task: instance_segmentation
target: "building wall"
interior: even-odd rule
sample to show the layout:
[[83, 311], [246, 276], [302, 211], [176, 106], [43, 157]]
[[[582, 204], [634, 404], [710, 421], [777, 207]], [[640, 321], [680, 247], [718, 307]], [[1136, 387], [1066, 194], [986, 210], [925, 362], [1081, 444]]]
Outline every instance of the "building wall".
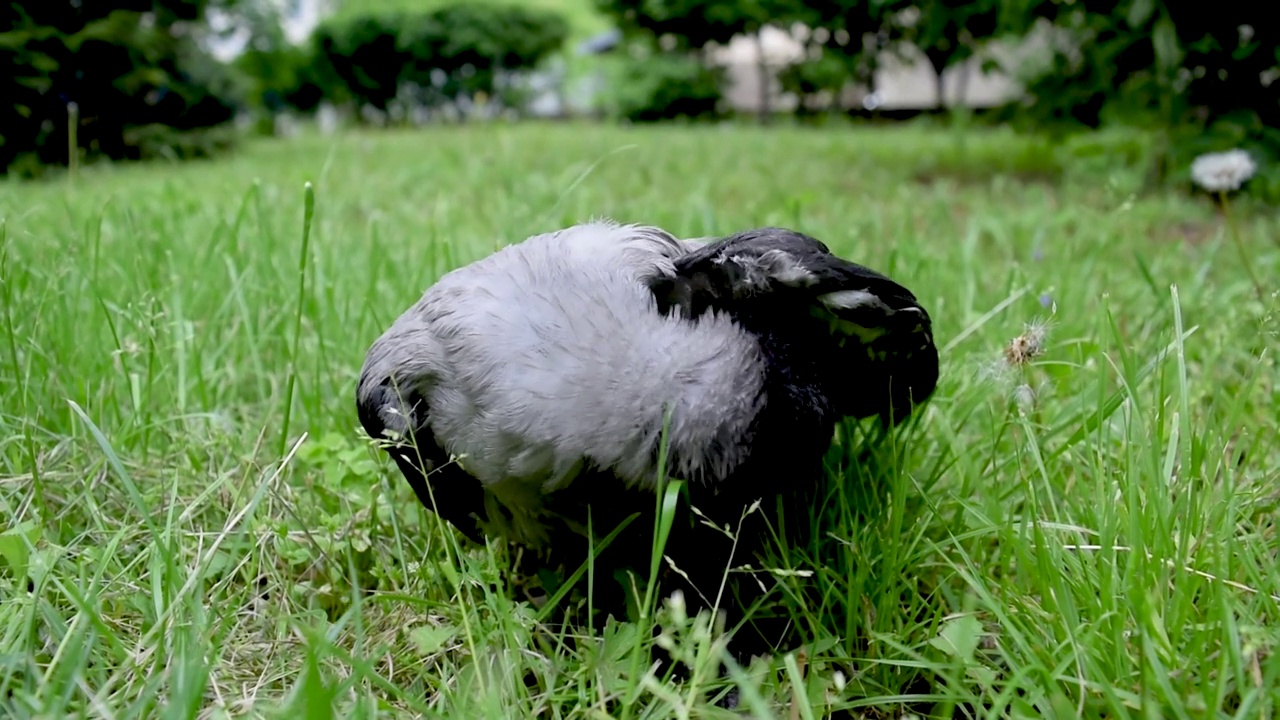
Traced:
[[[802, 45], [783, 30], [767, 27], [761, 36], [741, 36], [713, 52], [713, 57], [727, 69], [731, 81], [726, 99], [734, 109], [746, 112], [756, 112], [762, 104], [761, 83], [767, 80], [759, 64], [760, 48], [769, 67], [770, 103], [775, 110], [788, 110], [794, 108], [796, 100], [781, 93], [776, 77], [776, 69], [795, 62], [803, 56]], [[948, 69], [944, 74], [944, 98], [947, 105], [963, 103], [971, 107], [991, 107], [1019, 97], [1021, 87], [1007, 68], [1016, 68], [1024, 61], [1047, 47], [1045, 39], [1037, 32], [1016, 47], [994, 42], [985, 57], [976, 57]], [[867, 99], [865, 90], [850, 89], [843, 100], [848, 105], [875, 105], [884, 109], [926, 109], [936, 106], [935, 74], [928, 61], [917, 51], [913, 60], [905, 61], [889, 53], [883, 55], [875, 77], [876, 97]], [[982, 65], [987, 57], [997, 60], [1004, 68], [983, 74]]]

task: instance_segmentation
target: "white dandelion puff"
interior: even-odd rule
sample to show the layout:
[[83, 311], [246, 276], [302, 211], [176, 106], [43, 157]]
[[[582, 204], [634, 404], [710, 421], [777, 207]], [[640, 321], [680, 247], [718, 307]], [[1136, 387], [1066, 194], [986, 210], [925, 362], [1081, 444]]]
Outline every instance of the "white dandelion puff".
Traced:
[[1243, 184], [1253, 176], [1257, 169], [1256, 164], [1250, 155], [1244, 150], [1235, 149], [1226, 152], [1208, 153], [1199, 156], [1192, 162], [1191, 175], [1193, 182], [1205, 190], [1214, 193], [1238, 190]]
[[1020, 407], [1023, 412], [1031, 412], [1034, 408], [1036, 397], [1036, 391], [1030, 384], [1024, 383], [1017, 386], [1014, 390], [1013, 396], [1016, 404]]

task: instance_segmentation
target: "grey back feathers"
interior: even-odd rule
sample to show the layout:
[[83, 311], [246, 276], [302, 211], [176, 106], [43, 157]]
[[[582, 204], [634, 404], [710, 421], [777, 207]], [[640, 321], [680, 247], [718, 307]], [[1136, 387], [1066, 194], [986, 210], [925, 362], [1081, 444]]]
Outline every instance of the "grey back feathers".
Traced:
[[[359, 403], [373, 405], [384, 427], [407, 439], [423, 427], [448, 454], [463, 455], [462, 466], [509, 510], [521, 514], [537, 511], [537, 497], [565, 487], [586, 467], [608, 470], [631, 487], [652, 484], [657, 476], [655, 451], [669, 407], [672, 471], [683, 478], [725, 478], [740, 460], [747, 428], [759, 408], [764, 363], [754, 339], [724, 313], [712, 313], [693, 322], [661, 314], [648, 286], [655, 278], [674, 275], [673, 260], [687, 250], [677, 239], [655, 228], [592, 223], [528, 239], [442, 277], [374, 343], [367, 356], [359, 387]], [[512, 528], [522, 541], [537, 542], [536, 527]]]

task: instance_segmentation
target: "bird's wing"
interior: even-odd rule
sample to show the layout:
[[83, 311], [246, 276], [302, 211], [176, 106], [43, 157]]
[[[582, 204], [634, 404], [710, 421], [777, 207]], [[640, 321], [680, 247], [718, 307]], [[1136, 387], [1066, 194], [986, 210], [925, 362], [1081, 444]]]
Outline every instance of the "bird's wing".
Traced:
[[[695, 248], [675, 260], [675, 275], [657, 278], [649, 284], [662, 311], [695, 318], [712, 309], [741, 315], [745, 308], [784, 308], [823, 320], [858, 378], [863, 399], [847, 409], [853, 416], [893, 415], [893, 423], [900, 421], [934, 392], [938, 373], [938, 358], [929, 315], [911, 291], [881, 273], [833, 255], [825, 244], [809, 236], [786, 229], [769, 227], [745, 231]], [[869, 392], [882, 386], [890, 389], [889, 395]]]

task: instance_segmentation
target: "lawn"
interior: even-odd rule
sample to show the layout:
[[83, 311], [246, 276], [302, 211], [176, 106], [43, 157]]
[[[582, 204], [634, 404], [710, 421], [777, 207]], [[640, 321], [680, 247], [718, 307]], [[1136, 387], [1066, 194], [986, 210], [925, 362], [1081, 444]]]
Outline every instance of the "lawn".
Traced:
[[[1164, 192], [1133, 194], [1123, 169], [1065, 176], [1054, 169], [1051, 146], [1003, 133], [952, 134], [921, 129], [622, 128], [522, 125], [315, 136], [255, 144], [222, 161], [87, 168], [76, 180], [0, 185], [0, 514], [0, 713], [17, 717], [279, 717], [644, 718], [729, 716], [703, 701], [716, 688], [706, 628], [664, 610], [658, 621], [700, 672], [680, 685], [633, 664], [632, 646], [649, 631], [629, 624], [571, 649], [538, 632], [535, 614], [495, 584], [506, 553], [460, 543], [419, 506], [399, 474], [356, 428], [353, 388], [367, 345], [440, 274], [526, 236], [602, 215], [702, 237], [770, 223], [799, 229], [910, 286], [933, 315], [944, 368], [938, 393], [888, 461], [867, 469], [839, 446], [830, 454], [834, 499], [809, 547], [785, 549], [776, 560], [808, 649], [737, 673], [755, 717], [814, 718], [845, 710], [853, 717], [1272, 718], [1280, 701], [1277, 374], [1280, 302], [1269, 286], [1258, 292], [1241, 266], [1241, 248], [1264, 285], [1280, 275], [1276, 214], [1241, 202], [1231, 207], [1242, 248], [1212, 202]], [[305, 183], [314, 185], [314, 220], [305, 234]], [[1005, 353], [1017, 338], [1030, 357]]]

